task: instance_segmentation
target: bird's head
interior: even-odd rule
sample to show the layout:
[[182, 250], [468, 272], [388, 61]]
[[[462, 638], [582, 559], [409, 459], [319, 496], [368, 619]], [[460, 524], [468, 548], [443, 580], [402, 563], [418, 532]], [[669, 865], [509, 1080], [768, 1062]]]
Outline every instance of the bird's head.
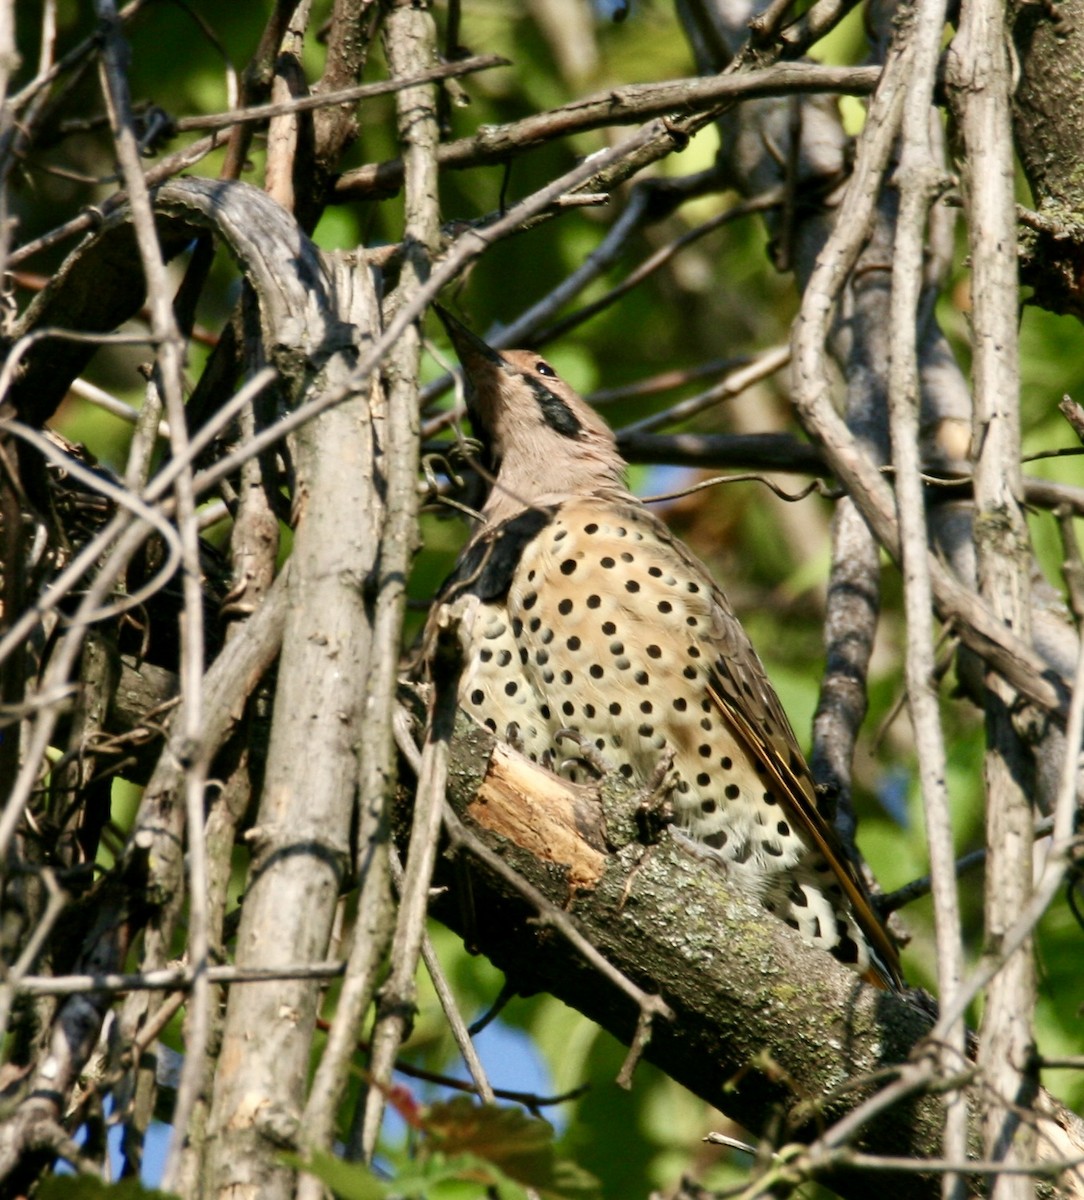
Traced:
[[559, 497], [617, 490], [624, 491], [625, 462], [618, 452], [613, 432], [591, 407], [562, 379], [538, 352], [526, 350], [500, 351], [493, 349], [443, 309], [437, 309], [462, 364], [467, 384], [467, 406], [474, 432], [485, 447], [494, 480], [484, 510], [488, 520], [495, 521]]

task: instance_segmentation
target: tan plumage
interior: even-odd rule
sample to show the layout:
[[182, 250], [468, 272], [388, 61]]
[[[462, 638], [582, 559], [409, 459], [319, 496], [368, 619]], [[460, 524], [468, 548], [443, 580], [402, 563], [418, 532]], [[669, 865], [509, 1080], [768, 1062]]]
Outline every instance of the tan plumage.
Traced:
[[539, 762], [554, 766], [568, 753], [558, 748], [558, 733], [572, 728], [632, 780], [647, 782], [666, 751], [675, 756], [666, 782], [678, 826], [724, 861], [728, 874], [813, 944], [828, 950], [880, 987], [900, 984], [896, 949], [870, 906], [867, 892], [819, 807], [816, 790], [793, 731], [758, 658], [727, 600], [704, 566], [624, 486], [625, 465], [609, 426], [533, 351], [496, 352], [441, 310], [469, 383], [468, 405], [474, 431], [483, 444], [492, 482], [478, 528], [442, 591], [442, 597], [476, 596], [473, 638], [460, 686], [460, 703], [474, 717]]

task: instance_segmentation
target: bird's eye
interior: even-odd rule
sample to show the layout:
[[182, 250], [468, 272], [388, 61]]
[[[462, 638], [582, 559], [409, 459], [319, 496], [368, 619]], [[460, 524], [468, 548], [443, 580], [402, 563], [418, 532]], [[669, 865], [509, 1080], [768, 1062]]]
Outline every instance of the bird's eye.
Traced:
[[556, 373], [550, 365], [544, 361], [541, 360], [536, 363], [535, 369], [538, 374], [548, 377], [556, 378]]

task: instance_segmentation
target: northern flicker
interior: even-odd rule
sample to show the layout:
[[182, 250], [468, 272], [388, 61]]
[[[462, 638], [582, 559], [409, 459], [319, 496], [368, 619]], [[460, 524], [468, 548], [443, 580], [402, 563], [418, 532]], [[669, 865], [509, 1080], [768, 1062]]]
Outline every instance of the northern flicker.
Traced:
[[570, 732], [631, 780], [645, 785], [668, 763], [664, 783], [677, 827], [724, 863], [728, 876], [813, 945], [829, 951], [869, 981], [889, 989], [901, 985], [895, 946], [871, 907], [866, 889], [825, 817], [797, 739], [747, 635], [711, 574], [625, 486], [626, 467], [610, 428], [535, 351], [496, 351], [439, 308], [467, 377], [469, 415], [492, 480], [480, 523], [440, 594], [445, 602], [472, 595], [477, 600], [459, 693], [461, 708], [534, 760], [552, 767], [570, 754], [560, 743]]

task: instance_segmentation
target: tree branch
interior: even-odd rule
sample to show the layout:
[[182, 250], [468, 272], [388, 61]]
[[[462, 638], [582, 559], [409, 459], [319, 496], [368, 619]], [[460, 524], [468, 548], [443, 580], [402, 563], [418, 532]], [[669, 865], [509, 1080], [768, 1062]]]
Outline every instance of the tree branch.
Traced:
[[[656, 1023], [643, 1055], [689, 1089], [759, 1134], [781, 1121], [786, 1141], [808, 1137], [876, 1092], [876, 1075], [909, 1059], [932, 1027], [928, 1013], [908, 1000], [865, 986], [829, 956], [805, 946], [786, 927], [732, 891], [719, 868], [693, 857], [669, 837], [647, 848], [635, 838], [635, 801], [621, 781], [603, 780], [597, 810], [582, 788], [573, 788], [503, 748], [491, 758], [493, 739], [461, 717], [453, 747], [449, 799], [457, 815], [489, 851], [482, 860], [467, 854], [475, 922], [469, 932], [473, 941], [523, 993], [548, 990], [630, 1044], [637, 1030], [638, 1006], [624, 991], [603, 979], [560, 934], [536, 920], [525, 889], [509, 881], [508, 867], [565, 912], [610, 965], [636, 986], [658, 994], [675, 1019]], [[845, 1138], [852, 1151], [911, 1159], [940, 1158], [940, 1105], [936, 1098], [912, 1094]], [[462, 878], [443, 860], [435, 878], [450, 889], [436, 900], [435, 914], [463, 934]], [[928, 1177], [901, 1169], [880, 1181], [886, 1197], [933, 1197], [940, 1185]], [[866, 1182], [845, 1172], [824, 1177], [842, 1196], [866, 1197]], [[1084, 1145], [1084, 1124], [1055, 1105], [1047, 1110]], [[605, 820], [606, 849], [599, 853], [597, 838], [584, 830]], [[540, 841], [532, 831], [542, 810], [551, 826]], [[487, 860], [497, 854], [507, 866], [494, 870]], [[542, 805], [531, 789], [555, 798]]]

